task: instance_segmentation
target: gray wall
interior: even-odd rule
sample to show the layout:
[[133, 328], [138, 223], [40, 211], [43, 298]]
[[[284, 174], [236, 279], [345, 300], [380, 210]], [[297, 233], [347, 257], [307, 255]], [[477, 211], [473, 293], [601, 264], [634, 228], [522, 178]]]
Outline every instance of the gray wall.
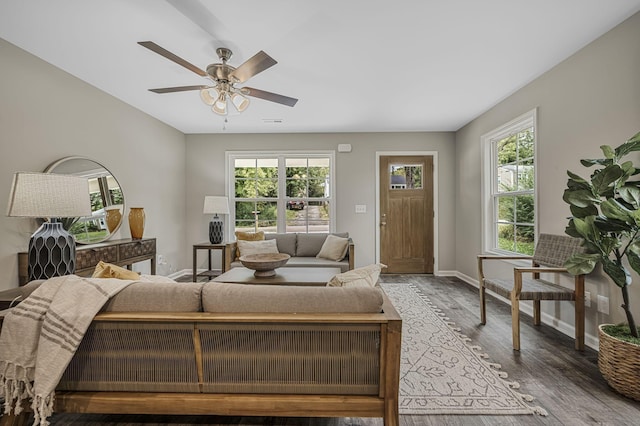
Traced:
[[[5, 210], [13, 175], [17, 171], [43, 171], [47, 165], [60, 158], [73, 155], [85, 156], [101, 163], [117, 177], [123, 189], [127, 208], [133, 206], [145, 207], [147, 218], [145, 236], [157, 236], [158, 252], [165, 255], [172, 265], [181, 266], [186, 263], [184, 206], [185, 168], [185, 138], [183, 134], [5, 41], [0, 38], [0, 173], [0, 204]], [[36, 223], [33, 219], [11, 217], [1, 214], [0, 220], [0, 290], [18, 286], [17, 252], [26, 250], [29, 238], [36, 228]], [[126, 220], [115, 238], [131, 237]], [[148, 261], [134, 268], [148, 273]]]
[[[456, 270], [469, 277], [476, 278], [476, 254], [481, 252], [480, 188], [481, 170], [481, 135], [538, 106], [537, 186], [538, 190], [538, 223], [540, 232], [563, 234], [570, 212], [562, 197], [567, 178], [566, 169], [587, 176], [590, 172], [579, 164], [580, 158], [601, 157], [600, 145], [607, 144], [615, 147], [640, 131], [640, 13], [632, 17], [462, 128], [456, 133]], [[591, 292], [594, 307], [596, 293], [610, 297], [610, 316], [598, 314], [595, 308], [587, 308], [587, 332], [596, 335], [599, 323], [624, 321], [619, 289], [601, 274], [595, 274], [587, 280], [587, 290]], [[573, 314], [571, 304], [542, 303], [544, 311], [558, 320], [573, 325]], [[640, 318], [640, 278], [634, 274], [634, 283], [632, 287], [633, 313]], [[640, 156], [636, 154], [633, 159], [638, 164]]]
[[[225, 195], [225, 151], [314, 150], [337, 150], [338, 144], [347, 143], [352, 145], [352, 153], [336, 153], [336, 181], [337, 231], [348, 231], [356, 244], [356, 266], [362, 266], [375, 262], [375, 238], [377, 222], [375, 212], [375, 171], [376, 151], [434, 151], [438, 153], [438, 163], [439, 271], [453, 271], [455, 265], [453, 236], [455, 232], [454, 220], [454, 162], [455, 150], [453, 133], [418, 133], [285, 134], [209, 135], [187, 135], [187, 212], [188, 230], [187, 237], [190, 243], [206, 241], [209, 217], [203, 215], [202, 210], [204, 195]], [[355, 204], [367, 205], [367, 214], [354, 214]]]
[[[454, 133], [320, 134], [208, 135], [185, 135], [0, 39], [0, 168], [0, 200], [6, 200], [14, 171], [41, 171], [54, 160], [71, 155], [83, 155], [105, 164], [121, 182], [128, 206], [144, 206], [147, 212], [146, 235], [158, 237], [158, 253], [165, 255], [175, 270], [191, 267], [191, 244], [207, 240], [207, 217], [201, 213], [204, 195], [225, 193], [225, 150], [335, 150], [339, 143], [351, 143], [353, 152], [337, 155], [337, 231], [349, 230], [357, 245], [357, 265], [375, 262], [375, 152], [380, 151], [437, 151], [438, 160], [439, 271], [455, 271], [472, 282], [476, 274], [475, 256], [481, 251], [480, 194], [480, 136], [534, 107], [538, 107], [538, 162], [539, 232], [563, 233], [569, 211], [561, 198], [566, 181], [566, 169], [580, 170], [579, 159], [600, 155], [599, 144], [617, 145], [640, 130], [640, 48], [640, 13], [620, 25]], [[0, 217], [0, 289], [17, 286], [17, 252], [25, 250], [36, 223], [30, 219]], [[619, 289], [598, 273], [588, 279], [587, 291], [611, 297], [611, 316], [599, 315], [593, 307], [587, 311], [587, 332], [594, 335], [597, 323], [624, 321], [620, 308]], [[574, 324], [570, 304], [552, 304], [545, 308], [546, 318], [561, 328]], [[640, 317], [640, 281], [636, 275], [632, 292], [634, 313]], [[366, 215], [355, 215], [354, 204], [367, 204]], [[129, 237], [127, 222], [120, 232], [120, 237]]]

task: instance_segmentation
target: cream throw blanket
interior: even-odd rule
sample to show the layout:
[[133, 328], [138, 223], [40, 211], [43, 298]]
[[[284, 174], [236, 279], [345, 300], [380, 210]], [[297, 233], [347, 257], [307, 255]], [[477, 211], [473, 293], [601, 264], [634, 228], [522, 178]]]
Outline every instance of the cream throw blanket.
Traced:
[[5, 413], [10, 414], [12, 409], [17, 416], [22, 410], [23, 399], [31, 398], [35, 420], [34, 425], [49, 426], [47, 418], [53, 413], [55, 389], [94, 317], [110, 297], [135, 281], [111, 278], [105, 279], [83, 278], [73, 275], [48, 279], [27, 298], [8, 313], [4, 319], [0, 336], [0, 395], [5, 397]]

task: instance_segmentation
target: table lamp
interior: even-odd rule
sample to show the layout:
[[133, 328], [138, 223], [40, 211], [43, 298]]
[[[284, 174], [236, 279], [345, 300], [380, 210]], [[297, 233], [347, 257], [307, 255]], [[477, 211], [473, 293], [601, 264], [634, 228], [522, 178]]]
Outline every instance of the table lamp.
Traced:
[[56, 218], [78, 217], [91, 215], [88, 180], [80, 177], [48, 173], [19, 172], [14, 174], [7, 211], [7, 216], [18, 217], [51, 218], [49, 222], [43, 223], [30, 238], [28, 250], [28, 277], [29, 281], [71, 274], [75, 273], [76, 251], [76, 243], [74, 237], [67, 232]]
[[217, 214], [229, 214], [228, 198], [223, 196], [205, 196], [204, 203], [203, 214], [214, 214], [214, 215], [209, 225], [209, 239], [212, 244], [220, 244], [224, 238], [224, 225], [222, 220]]

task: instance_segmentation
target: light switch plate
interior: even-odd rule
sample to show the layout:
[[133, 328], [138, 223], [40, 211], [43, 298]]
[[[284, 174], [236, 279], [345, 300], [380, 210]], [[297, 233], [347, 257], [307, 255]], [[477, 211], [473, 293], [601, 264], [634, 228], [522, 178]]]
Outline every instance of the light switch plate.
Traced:
[[366, 205], [355, 205], [355, 213], [366, 213]]
[[599, 295], [597, 297], [597, 308], [598, 312], [600, 312], [604, 314], [609, 314], [609, 298], [605, 296]]

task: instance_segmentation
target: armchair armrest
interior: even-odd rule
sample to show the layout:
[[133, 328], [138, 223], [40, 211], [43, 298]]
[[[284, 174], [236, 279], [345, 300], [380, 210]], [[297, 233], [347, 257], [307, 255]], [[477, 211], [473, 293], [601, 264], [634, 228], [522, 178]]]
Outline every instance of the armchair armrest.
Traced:
[[477, 267], [479, 280], [479, 284], [482, 288], [484, 280], [483, 261], [486, 260], [532, 260], [533, 258], [532, 256], [520, 255], [508, 255], [504, 256], [500, 255], [491, 255], [481, 254], [477, 256]]
[[525, 273], [529, 272], [534, 273], [568, 273], [568, 270], [566, 268], [554, 267], [537, 267], [533, 266], [531, 267], [518, 267], [514, 268], [514, 272], [519, 273]]

